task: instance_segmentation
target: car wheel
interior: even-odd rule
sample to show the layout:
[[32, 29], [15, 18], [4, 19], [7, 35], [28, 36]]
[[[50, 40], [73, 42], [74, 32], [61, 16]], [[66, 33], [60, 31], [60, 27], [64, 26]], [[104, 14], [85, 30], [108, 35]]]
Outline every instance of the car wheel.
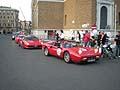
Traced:
[[48, 48], [45, 48], [44, 51], [45, 56], [48, 56], [49, 54]]
[[64, 60], [66, 63], [70, 63], [71, 62], [70, 57], [70, 56], [69, 52], [65, 52], [64, 55]]

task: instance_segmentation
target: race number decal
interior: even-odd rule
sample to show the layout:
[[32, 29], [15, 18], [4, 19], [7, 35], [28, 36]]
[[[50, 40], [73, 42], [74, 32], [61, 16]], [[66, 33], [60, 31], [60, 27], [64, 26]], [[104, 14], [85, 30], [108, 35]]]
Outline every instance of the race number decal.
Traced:
[[59, 57], [61, 53], [61, 49], [59, 47], [57, 50], [57, 54]]

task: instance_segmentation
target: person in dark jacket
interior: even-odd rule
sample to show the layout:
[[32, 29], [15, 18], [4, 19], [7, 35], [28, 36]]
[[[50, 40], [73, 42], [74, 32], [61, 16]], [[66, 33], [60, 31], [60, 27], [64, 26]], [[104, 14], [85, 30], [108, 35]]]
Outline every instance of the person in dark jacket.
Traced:
[[58, 33], [56, 33], [56, 39], [58, 43], [59, 38], [60, 38]]
[[120, 57], [120, 31], [119, 31], [115, 38], [116, 46], [116, 56], [119, 57]]
[[81, 36], [78, 30], [77, 32], [79, 41], [81, 42]]
[[108, 42], [108, 38], [110, 38], [106, 35], [108, 34], [104, 34], [102, 40], [102, 45], [103, 45], [107, 44], [105, 43]]
[[97, 39], [98, 46], [100, 47], [102, 38], [102, 32], [99, 32]]

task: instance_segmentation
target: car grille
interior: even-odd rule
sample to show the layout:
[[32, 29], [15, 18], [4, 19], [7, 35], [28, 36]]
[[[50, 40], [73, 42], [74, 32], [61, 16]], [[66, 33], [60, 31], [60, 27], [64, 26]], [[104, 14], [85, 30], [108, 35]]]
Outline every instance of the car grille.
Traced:
[[95, 57], [88, 57], [88, 60], [95, 59]]

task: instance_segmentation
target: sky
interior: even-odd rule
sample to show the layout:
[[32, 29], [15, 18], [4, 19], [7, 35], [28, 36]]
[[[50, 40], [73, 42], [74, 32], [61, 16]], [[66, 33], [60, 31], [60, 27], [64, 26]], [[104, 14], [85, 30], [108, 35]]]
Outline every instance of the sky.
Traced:
[[[33, 0], [0, 0], [0, 6], [7, 6], [12, 8], [15, 9], [19, 10], [19, 19], [22, 20], [31, 21], [31, 1]], [[62, 0], [51, 0], [53, 1], [64, 1]], [[48, 1], [50, 1], [50, 0], [46, 0]], [[43, 0], [45, 1], [47, 1], [45, 0]], [[22, 14], [22, 12], [23, 12], [23, 13]], [[24, 17], [25, 17], [25, 18], [24, 19]]]
[[[12, 8], [15, 9], [19, 10], [19, 18], [20, 20], [24, 20], [31, 21], [31, 0], [0, 0], [0, 6], [7, 6]], [[23, 11], [23, 15], [22, 13]], [[24, 19], [24, 17], [25, 17], [25, 18]]]

